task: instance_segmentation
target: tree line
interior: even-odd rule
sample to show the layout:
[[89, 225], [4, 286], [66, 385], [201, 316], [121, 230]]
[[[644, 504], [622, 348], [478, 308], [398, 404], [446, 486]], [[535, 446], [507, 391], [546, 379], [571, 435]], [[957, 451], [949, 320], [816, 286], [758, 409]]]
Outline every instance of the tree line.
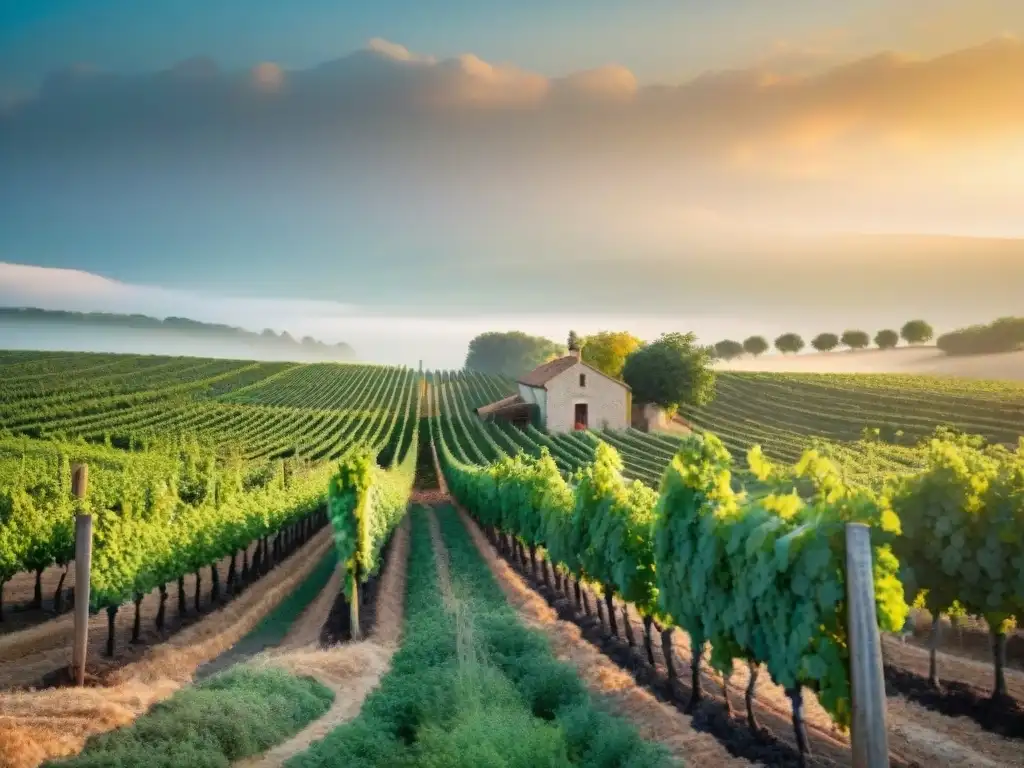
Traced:
[[171, 316], [162, 319], [142, 314], [126, 314], [102, 312], [83, 312], [17, 307], [0, 307], [0, 322], [27, 324], [59, 324], [101, 329], [125, 329], [173, 332], [201, 338], [214, 338], [219, 340], [240, 341], [256, 348], [269, 349], [300, 349], [320, 354], [326, 358], [342, 360], [354, 359], [354, 349], [345, 342], [330, 344], [307, 335], [298, 340], [285, 330], [279, 334], [268, 328], [259, 333], [238, 327]]
[[1024, 318], [1004, 317], [986, 325], [976, 325], [954, 331], [940, 336], [936, 342], [939, 349], [949, 355], [991, 354], [1016, 351], [1024, 347]]
[[[750, 336], [742, 342], [730, 339], [721, 340], [712, 346], [714, 358], [731, 360], [747, 354], [757, 357], [773, 347], [782, 354], [795, 354], [801, 352], [807, 345], [803, 337], [795, 332], [787, 332], [775, 338], [772, 345], [764, 336]], [[897, 347], [901, 339], [911, 345], [926, 343], [933, 338], [934, 332], [930, 324], [923, 320], [911, 320], [904, 324], [900, 330], [884, 329], [877, 332], [872, 339], [879, 349], [891, 349]], [[844, 346], [852, 350], [866, 349], [871, 346], [872, 338], [867, 331], [852, 329], [839, 334], [824, 331], [811, 339], [810, 346], [818, 352], [828, 352]]]

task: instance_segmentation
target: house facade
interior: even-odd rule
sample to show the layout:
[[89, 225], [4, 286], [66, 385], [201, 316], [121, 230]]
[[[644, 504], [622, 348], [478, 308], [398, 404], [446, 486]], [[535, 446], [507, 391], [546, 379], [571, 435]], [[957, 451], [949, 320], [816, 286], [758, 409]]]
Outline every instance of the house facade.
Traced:
[[550, 433], [563, 433], [578, 429], [625, 429], [630, 425], [631, 409], [630, 391], [628, 386], [581, 361], [578, 349], [570, 349], [569, 354], [540, 366], [518, 380], [518, 394], [478, 409], [477, 413], [483, 418], [507, 418], [513, 421], [521, 420], [522, 409], [536, 407], [541, 425]]

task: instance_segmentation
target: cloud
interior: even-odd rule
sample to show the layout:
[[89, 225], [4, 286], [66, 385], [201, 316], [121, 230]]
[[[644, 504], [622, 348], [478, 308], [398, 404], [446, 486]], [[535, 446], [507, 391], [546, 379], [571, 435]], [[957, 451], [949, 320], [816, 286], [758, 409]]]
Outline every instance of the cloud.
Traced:
[[417, 61], [425, 63], [435, 63], [433, 57], [421, 56], [412, 53], [405, 47], [399, 44], [387, 41], [381, 38], [372, 38], [367, 45], [367, 50], [381, 54], [397, 61]]
[[[174, 195], [210, 196], [210, 211], [237, 204], [245, 196], [222, 180], [229, 177], [281, 206], [281, 214], [263, 204], [248, 218], [253, 228], [266, 228], [276, 215], [296, 217], [297, 200], [311, 211], [326, 201], [375, 229], [378, 242], [398, 228], [489, 243], [488, 248], [510, 235], [541, 238], [568, 228], [600, 244], [604, 229], [635, 230], [632, 221], [646, 221], [645, 241], [668, 247], [695, 230], [729, 230], [729, 222], [772, 222], [779, 228], [934, 231], [934, 227], [1021, 229], [1018, 200], [1024, 198], [1024, 173], [1008, 175], [1005, 157], [1020, 157], [1024, 139], [1024, 43], [1009, 36], [932, 58], [885, 53], [824, 68], [809, 61], [834, 61], [844, 42], [840, 34], [799, 42], [781, 41], [765, 60], [745, 69], [710, 72], [680, 84], [640, 85], [630, 69], [616, 64], [554, 77], [467, 54], [440, 60], [379, 38], [357, 51], [308, 69], [287, 70], [269, 61], [239, 72], [224, 71], [207, 58], [192, 59], [163, 72], [129, 76], [78, 66], [54, 72], [33, 98], [0, 109], [0, 162], [20, 190], [0, 191], [0, 203], [16, 203], [24, 195], [37, 194], [45, 210], [48, 188], [89, 190], [98, 176], [119, 188], [174, 199], [157, 188], [176, 185]], [[667, 215], [655, 223], [647, 211], [715, 210], [717, 218]], [[137, 204], [126, 194], [122, 206]]]
[[[242, 76], [223, 72], [206, 57], [185, 61], [163, 73], [125, 77], [79, 65], [55, 72], [46, 79], [37, 97], [6, 116], [0, 137], [9, 142], [42, 125], [55, 134], [61, 120], [84, 118], [87, 124], [100, 120], [118, 136], [145, 131], [172, 113], [178, 124], [234, 122], [234, 130], [258, 130], [259, 123], [287, 113], [294, 131], [331, 116], [338, 127], [375, 111], [443, 114], [460, 109], [498, 111], [527, 109], [538, 121], [555, 108], [630, 103], [629, 118], [636, 130], [685, 138], [760, 134], [766, 130], [785, 135], [791, 127], [828, 120], [845, 122], [841, 134], [912, 129], [935, 134], [974, 135], [1007, 128], [1020, 129], [1024, 115], [1024, 43], [1007, 36], [925, 61], [886, 53], [812, 74], [793, 74], [797, 61], [824, 60], [833, 55], [827, 44], [803, 46], [780, 40], [770, 55], [750, 69], [707, 73], [685, 84], [640, 87], [629, 69], [615, 64], [554, 79], [507, 64], [492, 64], [470, 53], [442, 60], [414, 53], [396, 43], [374, 38], [364, 49], [311, 69], [288, 71], [271, 62], [260, 63]], [[266, 100], [254, 100], [254, 91], [280, 91], [278, 110], [260, 110]], [[77, 133], [66, 121], [62, 127], [67, 138]]]

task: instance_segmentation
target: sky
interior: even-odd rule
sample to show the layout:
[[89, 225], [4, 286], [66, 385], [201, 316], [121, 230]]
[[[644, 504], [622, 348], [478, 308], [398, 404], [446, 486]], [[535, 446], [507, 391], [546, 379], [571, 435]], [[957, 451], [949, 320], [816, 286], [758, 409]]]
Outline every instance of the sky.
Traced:
[[439, 365], [458, 365], [474, 332], [511, 326], [562, 338], [569, 328], [631, 327], [640, 334], [695, 329], [709, 341], [746, 330], [893, 323], [909, 312], [928, 314], [940, 328], [1018, 313], [1024, 275], [1024, 8], [1020, 0], [734, 0], [730, 2], [577, 0], [342, 2], [53, 0], [0, 7], [0, 303], [82, 309], [164, 312], [254, 327], [268, 325], [350, 343], [367, 359], [407, 363], [425, 348]]

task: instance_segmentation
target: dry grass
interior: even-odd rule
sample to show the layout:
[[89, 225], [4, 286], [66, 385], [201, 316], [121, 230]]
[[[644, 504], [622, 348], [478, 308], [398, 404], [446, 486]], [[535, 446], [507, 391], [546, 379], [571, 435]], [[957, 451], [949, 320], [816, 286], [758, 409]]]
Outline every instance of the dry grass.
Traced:
[[77, 689], [69, 688], [0, 694], [0, 768], [33, 768], [46, 759], [74, 754], [80, 751], [88, 737], [127, 724], [188, 682], [198, 667], [234, 645], [305, 579], [333, 544], [330, 530], [320, 532], [287, 562], [295, 568], [278, 567], [226, 606], [175, 635], [165, 643], [154, 648], [141, 660], [117, 670], [107, 678], [105, 687]]
[[395, 648], [369, 640], [329, 649], [292, 650], [284, 653], [258, 657], [250, 663], [258, 665], [263, 664], [281, 668], [294, 674], [312, 676], [335, 693], [335, 699], [327, 713], [287, 741], [260, 755], [235, 763], [240, 768], [279, 768], [290, 758], [305, 751], [313, 743], [322, 739], [334, 729], [356, 717], [366, 696], [375, 688], [388, 669]]
[[[327, 649], [317, 648], [320, 628], [328, 616], [341, 584], [340, 567], [319, 597], [299, 620], [299, 624], [280, 649], [257, 656], [251, 663], [279, 667], [294, 674], [312, 676], [335, 692], [335, 699], [329, 711], [290, 739], [261, 755], [236, 763], [236, 768], [280, 768], [288, 759], [307, 750], [309, 746], [357, 715], [366, 697], [386, 674], [400, 638], [404, 614], [404, 604], [410, 529], [408, 515], [396, 531], [383, 571], [380, 590], [377, 596], [377, 623], [368, 640]], [[295, 647], [299, 641], [311, 636], [310, 627], [316, 626], [316, 634], [305, 647]]]

